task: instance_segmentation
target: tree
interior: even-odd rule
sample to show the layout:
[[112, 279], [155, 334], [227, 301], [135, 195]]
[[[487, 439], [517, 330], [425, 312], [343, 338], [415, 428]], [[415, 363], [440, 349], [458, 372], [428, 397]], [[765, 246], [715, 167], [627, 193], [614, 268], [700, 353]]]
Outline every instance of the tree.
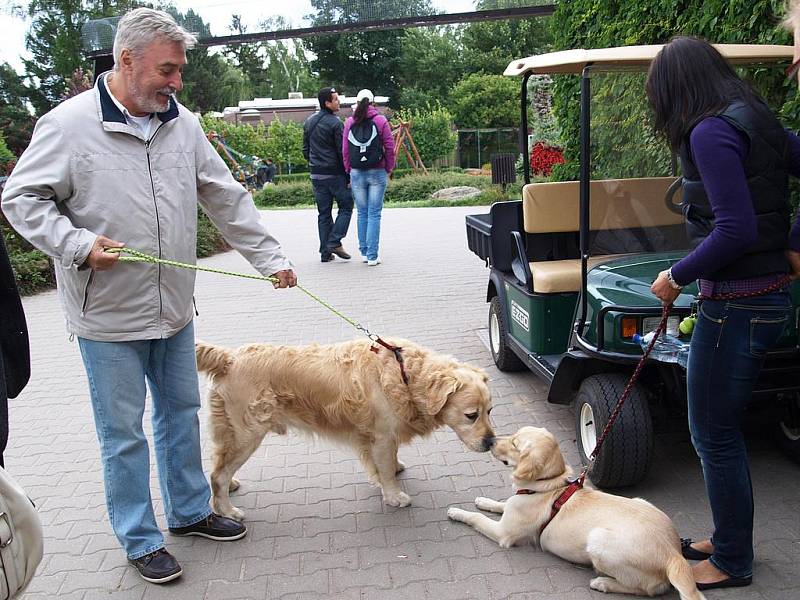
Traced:
[[452, 90], [449, 107], [459, 128], [482, 128], [513, 127], [518, 124], [519, 116], [518, 100], [519, 96], [518, 80], [500, 75], [470, 74], [459, 81]]
[[28, 109], [30, 100], [31, 90], [24, 84], [23, 79], [8, 63], [2, 63], [0, 67], [0, 129], [10, 150], [18, 156], [22, 153], [29, 143], [35, 123], [35, 119]]
[[90, 18], [82, 0], [32, 0], [28, 6], [28, 13], [32, 20], [31, 26], [26, 36], [26, 47], [33, 57], [24, 60], [25, 70], [35, 87], [30, 99], [38, 114], [43, 114], [58, 104], [65, 90], [65, 81], [78, 67], [89, 69], [90, 65], [83, 57], [80, 34], [81, 25]]
[[[226, 47], [224, 51], [225, 56], [237, 66], [248, 80], [251, 91], [257, 97], [266, 97], [270, 95], [272, 83], [266, 69], [266, 62], [264, 56], [264, 43], [256, 42], [245, 44], [240, 44]], [[229, 29], [233, 34], [241, 35], [247, 33], [247, 28], [243, 23], [240, 14], [232, 14]]]
[[271, 82], [271, 98], [286, 98], [290, 92], [301, 92], [306, 97], [315, 97], [321, 85], [318, 78], [312, 73], [311, 61], [307, 56], [302, 40], [293, 40], [291, 48], [287, 43], [279, 41], [267, 43], [264, 49], [267, 57], [267, 65], [266, 72]]
[[5, 140], [3, 136], [2, 131], [0, 131], [0, 164], [7, 163], [16, 159], [15, 155], [9, 149], [6, 144]]
[[[449, 111], [437, 102], [427, 109], [401, 110], [396, 119], [412, 123], [410, 130], [416, 147], [424, 164], [429, 167], [436, 159], [450, 155], [456, 147], [456, 134], [453, 130], [453, 118]], [[403, 152], [398, 147], [398, 160], [408, 161]]]
[[462, 74], [463, 54], [458, 29], [449, 27], [425, 28], [407, 30], [402, 40], [402, 48], [398, 66], [397, 80], [400, 86], [398, 102], [403, 109], [423, 109], [438, 102], [447, 103], [450, 89]]
[[[386, 30], [347, 34], [325, 35], [316, 36], [309, 41], [310, 48], [316, 56], [313, 66], [319, 73], [320, 79], [342, 88], [351, 88], [354, 92], [361, 88], [368, 88], [377, 93], [388, 95], [393, 106], [397, 106], [400, 87], [397, 76], [400, 71], [399, 63], [406, 33], [401, 30]], [[334, 23], [350, 23], [433, 13], [429, 0], [310, 0], [316, 12], [310, 16], [313, 26], [326, 25]]]
[[[500, 75], [512, 60], [548, 51], [552, 46], [552, 34], [548, 17], [471, 23], [465, 27], [462, 38], [464, 52], [462, 60], [467, 65], [467, 72], [481, 72]], [[519, 0], [479, 0], [476, 4], [476, 9], [483, 10], [519, 7]]]
[[280, 167], [285, 164], [290, 174], [293, 167], [306, 164], [302, 151], [303, 129], [299, 124], [293, 121], [282, 122], [276, 115], [268, 128], [266, 147], [266, 157], [272, 158]]

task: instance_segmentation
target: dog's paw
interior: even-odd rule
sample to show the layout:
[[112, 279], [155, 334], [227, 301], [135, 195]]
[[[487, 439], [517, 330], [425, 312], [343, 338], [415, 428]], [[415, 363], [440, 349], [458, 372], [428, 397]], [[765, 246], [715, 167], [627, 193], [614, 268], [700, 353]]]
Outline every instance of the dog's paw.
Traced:
[[393, 494], [384, 495], [384, 503], [389, 506], [402, 507], [408, 506], [411, 504], [411, 500], [409, 496], [401, 491]]
[[233, 478], [232, 478], [229, 485], [229, 492], [233, 492], [240, 488], [240, 483], [237, 479]]
[[403, 472], [406, 468], [406, 466], [402, 461], [398, 460], [396, 462], [396, 474]]
[[477, 497], [474, 502], [476, 507], [481, 510], [486, 511], [491, 511], [496, 503], [494, 500], [484, 497]]
[[594, 578], [590, 581], [590, 588], [601, 592], [608, 593], [613, 591], [610, 585], [611, 581], [610, 578], [601, 576]]
[[235, 520], [241, 522], [245, 519], [245, 511], [236, 507], [232, 507], [232, 510], [229, 515], [225, 515]]
[[462, 509], [455, 507], [449, 507], [447, 511], [447, 515], [449, 519], [456, 521], [464, 522], [466, 516], [468, 512]]

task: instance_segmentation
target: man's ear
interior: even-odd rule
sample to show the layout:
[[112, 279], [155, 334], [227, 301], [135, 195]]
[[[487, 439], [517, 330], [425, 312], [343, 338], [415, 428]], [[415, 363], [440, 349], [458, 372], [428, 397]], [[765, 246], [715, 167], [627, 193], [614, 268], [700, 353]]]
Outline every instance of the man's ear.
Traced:
[[449, 375], [440, 375], [432, 378], [427, 387], [427, 396], [425, 404], [422, 410], [424, 414], [431, 416], [438, 414], [442, 409], [451, 394], [452, 394], [460, 387], [461, 383], [457, 378]]

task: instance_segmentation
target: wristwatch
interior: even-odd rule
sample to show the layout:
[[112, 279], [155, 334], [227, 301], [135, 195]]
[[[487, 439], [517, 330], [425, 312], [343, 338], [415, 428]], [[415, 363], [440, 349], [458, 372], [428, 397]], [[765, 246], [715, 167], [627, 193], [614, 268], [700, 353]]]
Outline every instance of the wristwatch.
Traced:
[[666, 275], [669, 283], [672, 288], [676, 290], [682, 290], [683, 286], [679, 285], [674, 279], [671, 268], [670, 268], [666, 271]]

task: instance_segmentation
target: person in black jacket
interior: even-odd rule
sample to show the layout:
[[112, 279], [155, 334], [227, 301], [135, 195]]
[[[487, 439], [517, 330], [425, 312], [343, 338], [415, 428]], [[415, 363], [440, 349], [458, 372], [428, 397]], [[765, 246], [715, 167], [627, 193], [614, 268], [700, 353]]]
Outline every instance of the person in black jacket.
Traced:
[[0, 466], [5, 466], [3, 456], [7, 444], [9, 431], [8, 420], [8, 399], [16, 397], [27, 384], [30, 374], [29, 342], [24, 311], [16, 285], [15, 278], [7, 253], [2, 234], [0, 234]]
[[[303, 129], [303, 153], [310, 166], [312, 184], [318, 211], [318, 225], [320, 241], [319, 250], [322, 262], [329, 262], [336, 256], [346, 260], [351, 258], [342, 245], [342, 240], [347, 233], [353, 209], [354, 203], [343, 161], [342, 150], [342, 139], [343, 123], [335, 114], [339, 109], [339, 97], [334, 87], [321, 88], [318, 97], [320, 110], [305, 121]], [[335, 200], [338, 208], [335, 223], [332, 217], [333, 200]]]

